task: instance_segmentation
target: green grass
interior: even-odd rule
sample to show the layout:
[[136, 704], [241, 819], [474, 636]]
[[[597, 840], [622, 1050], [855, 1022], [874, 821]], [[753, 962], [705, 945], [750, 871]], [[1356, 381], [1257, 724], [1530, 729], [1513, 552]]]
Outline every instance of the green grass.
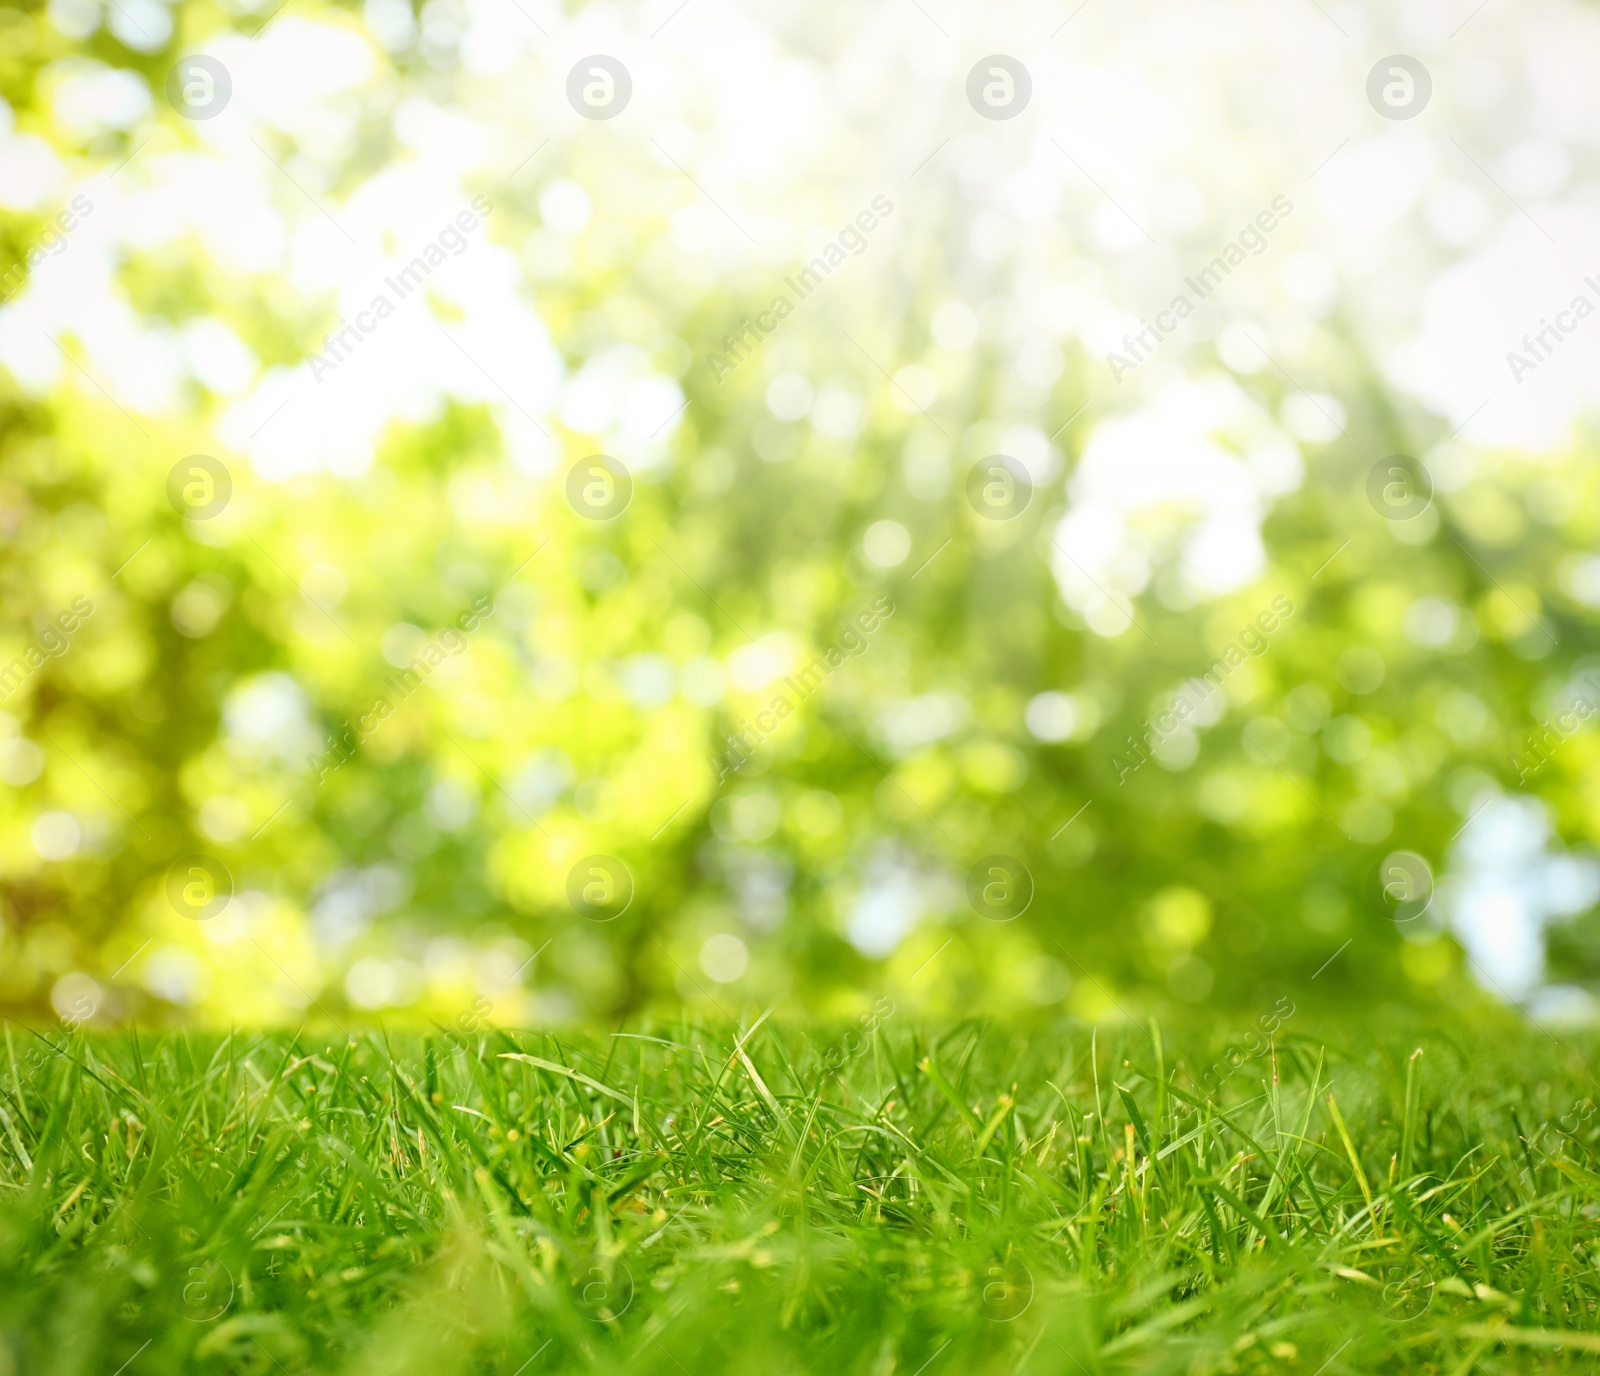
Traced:
[[401, 1373], [612, 1371], [638, 1376], [805, 1372], [961, 1376], [974, 1372], [1280, 1372], [1592, 1370], [1600, 1356], [1600, 1149], [1585, 1058], [1594, 1048], [1511, 1027], [1426, 1035], [1344, 1030], [1236, 1044], [1237, 1070], [1215, 1038], [1054, 1024], [910, 1026], [903, 1017], [856, 1036], [770, 1022], [753, 1029], [662, 1023], [628, 1035], [380, 1035], [37, 1034], [9, 1026], [0, 1078], [0, 1373], [310, 1372]]

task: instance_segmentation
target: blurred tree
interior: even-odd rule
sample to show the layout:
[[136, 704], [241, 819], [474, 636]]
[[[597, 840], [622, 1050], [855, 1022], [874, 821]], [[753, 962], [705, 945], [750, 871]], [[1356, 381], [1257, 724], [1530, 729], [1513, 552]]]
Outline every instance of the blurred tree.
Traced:
[[[368, 466], [267, 480], [219, 437], [225, 402], [199, 388], [157, 418], [128, 414], [75, 361], [46, 399], [0, 382], [0, 577], [8, 683], [0, 723], [0, 1004], [41, 1016], [66, 976], [91, 975], [107, 1017], [452, 1016], [479, 997], [499, 1020], [628, 1013], [658, 1001], [849, 1008], [884, 993], [938, 1008], [1062, 1001], [1088, 1016], [1126, 1016], [1155, 1002], [1268, 1008], [1283, 993], [1342, 1002], [1475, 997], [1433, 894], [1464, 825], [1496, 788], [1533, 793], [1571, 845], [1588, 845], [1600, 820], [1589, 731], [1564, 732], [1530, 773], [1528, 739], [1592, 649], [1600, 497], [1586, 445], [1533, 462], [1440, 440], [1441, 424], [1390, 396], [1353, 329], [1325, 321], [1312, 352], [1345, 417], [1320, 440], [1304, 425], [1263, 527], [1266, 572], [1230, 594], [1203, 597], [1182, 572], [1190, 515], [1182, 506], [1151, 516], [1149, 588], [1133, 601], [1095, 584], [1062, 540], [1086, 441], [1123, 404], [1099, 362], [1069, 349], [1052, 384], [1023, 387], [1007, 349], [987, 343], [957, 360], [929, 326], [945, 298], [1026, 291], [1023, 266], [973, 265], [937, 210], [925, 212], [885, 279], [899, 307], [869, 329], [851, 323], [851, 290], [832, 289], [720, 383], [709, 365], [738, 309], [653, 271], [672, 207], [576, 143], [535, 179], [492, 187], [496, 244], [533, 245], [554, 212], [541, 193], [564, 176], [645, 200], [580, 239], [568, 266], [527, 289], [569, 373], [626, 357], [683, 390], [670, 440], [624, 457], [626, 506], [596, 511], [582, 492], [605, 428], [563, 422], [540, 463], [519, 460], [502, 405], [461, 400], [383, 428]], [[121, 264], [120, 289], [147, 320], [227, 319], [264, 365], [295, 366], [336, 322], [276, 280], [156, 251]], [[1183, 383], [1229, 399], [1207, 441], [1240, 466], [1306, 397], [1274, 370], [1239, 374], [1202, 349]], [[0, 80], [14, 109], [72, 157], [117, 165], [135, 137], [75, 146], [48, 119], [36, 82], [66, 45], [35, 16], [9, 19]], [[986, 460], [1028, 407], [1035, 489], [1016, 515], [985, 506]], [[1370, 475], [1390, 454], [1426, 455], [1432, 500], [1416, 515]], [[1593, 915], [1560, 930], [1552, 967], [1569, 982], [1598, 975]], [[175, 47], [131, 59], [100, 35], [92, 50], [159, 85]], [[45, 221], [6, 215], [4, 250], [23, 261]], [[375, 132], [346, 176], [396, 152]], [[936, 382], [927, 410], [908, 389]]]

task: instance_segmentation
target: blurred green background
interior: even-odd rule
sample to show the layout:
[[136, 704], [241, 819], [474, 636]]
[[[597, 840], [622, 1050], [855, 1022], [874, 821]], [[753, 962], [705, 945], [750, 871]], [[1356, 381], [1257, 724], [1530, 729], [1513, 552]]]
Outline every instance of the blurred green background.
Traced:
[[[1592, 444], [1572, 440], [1534, 454], [1468, 443], [1379, 374], [1359, 318], [1325, 309], [1296, 345], [1297, 367], [1244, 367], [1215, 330], [1129, 383], [1067, 329], [1024, 364], [993, 303], [1037, 280], [948, 228], [963, 200], [958, 178], [879, 179], [866, 157], [801, 193], [792, 241], [682, 172], [677, 124], [586, 126], [561, 105], [564, 14], [545, 8], [544, 106], [514, 105], [521, 69], [461, 72], [445, 19], [388, 8], [254, 11], [145, 5], [0, 9], [0, 87], [12, 113], [0, 164], [38, 172], [38, 188], [8, 193], [0, 245], [31, 277], [0, 312], [0, 665], [8, 665], [0, 737], [0, 1007], [26, 1018], [261, 1023], [380, 1018], [553, 1023], [675, 1005], [849, 1013], [884, 997], [930, 1011], [1053, 1005], [1099, 1020], [1187, 1006], [1527, 1003], [1552, 1016], [1585, 1017], [1600, 968], [1593, 733], [1553, 729], [1538, 758], [1527, 739], [1566, 709], [1595, 642], [1600, 501]], [[1115, 535], [1143, 551], [1120, 587], [1085, 553], [1108, 527], [1072, 524], [1128, 446], [1160, 450], [1187, 425], [1218, 473], [1247, 475], [1264, 557], [1217, 587], [1184, 572], [1203, 498], [1179, 482], [1128, 503]], [[479, 276], [407, 304], [436, 354], [394, 329], [394, 354], [311, 378], [304, 361], [477, 195], [494, 203], [457, 261]], [[720, 385], [706, 357], [808, 257], [803, 230], [837, 231], [884, 186], [895, 206], [866, 248]], [[894, 609], [747, 758], [728, 742], [875, 604]], [[163, 94], [175, 58], [208, 42], [234, 75], [236, 109], [205, 125], [180, 118]], [[998, 521], [968, 499], [971, 468], [995, 453], [1019, 453], [1033, 490], [1022, 514]], [[1242, 643], [1219, 696], [1140, 763], [1136, 747], [1182, 687]], [[600, 521], [574, 507], [568, 474], [607, 452], [631, 475], [626, 509]], [[1423, 460], [1434, 495], [1405, 521], [1368, 496], [1373, 468], [1396, 453]], [[1080, 218], [1063, 211], [1041, 271], [1069, 280], [1094, 256]], [[981, 896], [997, 855], [1026, 867], [1027, 911], [985, 911]], [[585, 904], [596, 856], [619, 862], [626, 909]], [[299, 125], [249, 93], [272, 51]], [[55, 252], [46, 231], [80, 185], [94, 209]], [[1092, 445], [1138, 415], [1164, 417], [1090, 468]], [[385, 258], [384, 274], [329, 266], [347, 248], [325, 225]], [[379, 184], [395, 167], [446, 168], [427, 195]], [[355, 370], [413, 391], [452, 360], [459, 371], [411, 406]], [[1221, 243], [1235, 216], [1224, 202], [1190, 231], [1195, 244]], [[720, 259], [719, 239], [758, 221], [754, 259]], [[522, 313], [496, 336], [474, 325], [510, 301]], [[394, 682], [418, 655], [431, 671], [403, 698]], [[336, 80], [306, 54], [333, 51], [354, 43]], [[281, 243], [245, 243], [268, 209]], [[1181, 276], [1145, 265], [1155, 301]], [[652, 97], [644, 58], [634, 69], [641, 116]]]

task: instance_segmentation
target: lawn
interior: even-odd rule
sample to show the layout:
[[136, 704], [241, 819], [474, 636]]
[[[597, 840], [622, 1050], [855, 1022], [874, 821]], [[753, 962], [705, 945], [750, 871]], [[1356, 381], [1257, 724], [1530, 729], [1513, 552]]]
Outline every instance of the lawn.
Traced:
[[1600, 1354], [1600, 1170], [1588, 1041], [1500, 1024], [1444, 1031], [1336, 1026], [1223, 1040], [1195, 1029], [1099, 1029], [1063, 1022], [916, 1026], [880, 1006], [871, 1026], [657, 1024], [610, 1034], [463, 1033], [36, 1033], [8, 1024], [0, 1089], [0, 1373], [307, 1372], [693, 1373], [1283, 1372], [1590, 1370]]

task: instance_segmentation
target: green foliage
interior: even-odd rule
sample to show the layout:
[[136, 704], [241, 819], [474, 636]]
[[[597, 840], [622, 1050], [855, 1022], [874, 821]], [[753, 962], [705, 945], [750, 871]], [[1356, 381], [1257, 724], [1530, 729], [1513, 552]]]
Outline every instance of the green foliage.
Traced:
[[[93, 976], [101, 1016], [257, 1024], [322, 1013], [448, 1018], [481, 994], [510, 1022], [792, 1000], [813, 1011], [856, 1010], [881, 992], [931, 1011], [1059, 1003], [1087, 1018], [1121, 1018], [1186, 1001], [1259, 1011], [1291, 988], [1305, 1000], [1470, 1004], [1476, 993], [1437, 907], [1402, 935], [1377, 870], [1391, 851], [1417, 852], [1442, 878], [1457, 834], [1487, 788], [1524, 789], [1547, 803], [1567, 846], [1590, 847], [1600, 826], [1593, 736], [1578, 731], [1531, 772], [1528, 737], [1593, 646], [1596, 606], [1577, 570], [1600, 536], [1600, 500], [1588, 441], [1535, 463], [1451, 444], [1438, 421], [1397, 404], [1337, 318], [1316, 335], [1317, 382], [1344, 398], [1343, 434], [1298, 442], [1306, 477], [1265, 514], [1266, 573], [1230, 596], [1200, 601], [1177, 574], [1193, 511], [1147, 511], [1151, 580], [1120, 634], [1094, 630], [1061, 593], [1058, 533], [1091, 434], [1137, 406], [1073, 343], [1059, 380], [1023, 405], [998, 351], [982, 346], [958, 367], [928, 325], [946, 298], [989, 299], [960, 247], [909, 214], [901, 306], [864, 328], [834, 285], [721, 385], [702, 363], [764, 282], [731, 280], [723, 298], [670, 271], [660, 247], [686, 186], [635, 170], [612, 145], [560, 141], [500, 187], [481, 242], [524, 247], [541, 227], [540, 190], [562, 176], [587, 185], [609, 213], [538, 289], [536, 308], [568, 373], [624, 346], [681, 387], [687, 404], [661, 465], [636, 473], [632, 504], [612, 522], [585, 521], [566, 500], [567, 473], [602, 442], [555, 419], [545, 467], [515, 461], [497, 400], [388, 425], [361, 472], [265, 479], [218, 435], [225, 402], [197, 384], [160, 417], [112, 405], [68, 337], [61, 386], [42, 400], [0, 380], [0, 669], [14, 662], [80, 596], [95, 607], [64, 653], [44, 655], [0, 714], [0, 1005], [44, 1018], [64, 976]], [[333, 322], [326, 302], [168, 244], [118, 264], [117, 299], [149, 324], [226, 320], [265, 367], [298, 365]], [[706, 691], [752, 643], [777, 635], [802, 665], [883, 596], [894, 615], [734, 773], [714, 765], [781, 686]], [[0, 29], [0, 83], [18, 118], [77, 170], [132, 158], [145, 126], [83, 140], [55, 121], [46, 87], [72, 46], [37, 12], [7, 11]], [[1147, 727], [1279, 598], [1294, 609], [1226, 683], [1227, 710], [1188, 757], [1133, 765]], [[1019, 420], [1054, 434], [1060, 470], [1015, 521], [985, 521], [966, 500], [967, 471]], [[1240, 462], [1304, 395], [1274, 368], [1238, 376], [1202, 359], [1193, 384], [1237, 389], [1245, 419], [1216, 424], [1207, 442]], [[158, 95], [171, 56], [224, 19], [190, 3], [167, 52], [131, 55], [99, 32], [84, 47], [157, 91], [149, 157], [199, 144]], [[771, 414], [766, 386], [781, 366], [858, 397], [864, 428], [851, 440]], [[1428, 456], [1439, 485], [1430, 511], [1408, 523], [1386, 522], [1365, 495], [1373, 465], [1395, 451]], [[483, 597], [494, 610], [420, 689], [394, 702], [395, 627], [442, 637]], [[989, 922], [963, 895], [976, 862], [1001, 853], [1027, 866], [1035, 894], [1014, 922]], [[214, 453], [232, 476], [232, 502], [213, 520], [184, 519], [166, 497], [174, 464]], [[568, 878], [590, 856], [617, 856], [632, 874], [633, 902], [607, 923], [574, 912]], [[231, 875], [233, 909], [196, 924], [167, 902], [168, 880], [200, 854]], [[407, 153], [375, 99], [329, 195]], [[899, 884], [920, 890], [900, 942], [850, 939], [867, 898]], [[1600, 968], [1592, 913], [1555, 934], [1552, 974], [1582, 984]], [[940, 374], [941, 398], [928, 416], [906, 410], [871, 358]], [[714, 989], [701, 959], [707, 939], [731, 936], [749, 949], [749, 971]], [[1028, 730], [1027, 705], [1045, 691], [1069, 695], [1076, 724], [1062, 740]], [[864, 555], [866, 533], [888, 519], [910, 535], [910, 554], [887, 567]], [[21, 255], [40, 225], [8, 215], [4, 245]], [[894, 726], [919, 711], [945, 723], [918, 736]], [[1456, 629], [1418, 638], [1418, 606]], [[40, 826], [81, 834], [70, 848], [40, 842]], [[361, 915], [340, 920], [338, 894], [361, 890]], [[482, 972], [531, 968], [531, 988]], [[252, 713], [269, 687], [288, 715]], [[1380, 679], [1340, 669], [1354, 650]]]
[[[435, 425], [396, 435], [369, 475], [266, 485], [235, 464], [235, 508], [209, 532], [165, 504], [166, 456], [201, 444], [176, 437], [160, 452], [105, 447], [106, 416], [79, 408], [50, 418], [14, 400], [0, 457], [13, 540], [0, 559], [13, 642], [84, 595], [96, 606], [66, 654], [47, 660], [6, 705], [16, 731], [46, 752], [38, 779], [6, 792], [2, 998], [42, 1011], [51, 982], [73, 966], [108, 975], [152, 938], [210, 961], [217, 951], [164, 904], [167, 867], [196, 851], [221, 857], [240, 891], [270, 898], [305, 944], [307, 912], [339, 872], [388, 864], [404, 874], [405, 901], [356, 943], [292, 967], [294, 988], [268, 965], [214, 973], [202, 1011], [220, 1019], [341, 1001], [341, 965], [363, 954], [423, 959], [429, 940], [451, 935], [528, 954], [553, 942], [538, 975], [569, 1006], [603, 1011], [680, 997], [709, 1006], [695, 956], [707, 935], [732, 928], [754, 951], [739, 997], [766, 1001], [788, 988], [816, 1008], [849, 991], [885, 988], [954, 1005], [1053, 996], [1076, 980], [1079, 1011], [1103, 1016], [1142, 985], [1161, 998], [1174, 963], [1200, 961], [1219, 1001], [1263, 1007], [1352, 939], [1320, 987], [1334, 996], [1426, 998], [1460, 979], [1450, 954], [1407, 967], [1375, 870], [1391, 849], [1418, 851], [1442, 875], [1452, 841], [1485, 783], [1514, 787], [1544, 700], [1588, 651], [1594, 612], [1562, 591], [1564, 563], [1595, 538], [1596, 497], [1576, 461], [1535, 474], [1508, 465], [1438, 499], [1437, 533], [1420, 545], [1401, 543], [1358, 495], [1365, 456], [1345, 445], [1267, 523], [1273, 570], [1262, 585], [1214, 605], [1175, 611], [1141, 600], [1138, 629], [1109, 640], [1085, 631], [1052, 589], [1041, 553], [1053, 515], [1030, 510], [997, 548], [959, 496], [913, 512], [892, 486], [894, 432], [869, 439], [855, 464], [884, 474], [870, 494], [848, 500], [835, 488], [838, 456], [739, 465], [735, 491], [707, 497], [695, 484], [721, 454], [690, 428], [677, 469], [601, 530], [567, 511], [558, 482], [509, 475], [480, 414], [453, 409]], [[894, 616], [742, 769], [719, 784], [706, 761], [775, 691], [737, 693], [720, 707], [630, 702], [625, 686], [648, 654], [674, 672], [781, 628], [809, 655], [885, 593]], [[1128, 743], [1278, 596], [1295, 610], [1227, 685], [1229, 711], [1181, 773], [1134, 760]], [[378, 644], [397, 622], [438, 633], [485, 595], [495, 606], [467, 647], [319, 786], [315, 759], [392, 688]], [[931, 917], [887, 963], [865, 958], [843, 935], [874, 856], [948, 881]], [[225, 706], [268, 674], [291, 676], [322, 739], [241, 751], [225, 727]], [[1523, 785], [1549, 801], [1566, 840], [1593, 840], [1592, 739], [1578, 733]], [[969, 867], [994, 852], [1020, 857], [1038, 885], [1030, 911], [1007, 927], [981, 920], [959, 895]], [[567, 872], [595, 853], [619, 856], [632, 870], [638, 898], [615, 923], [582, 922], [567, 903]], [[885, 714], [935, 691], [970, 708], [946, 738], [895, 753], [882, 735]], [[1025, 730], [1023, 705], [1045, 689], [1071, 693], [1094, 729], [1052, 745]], [[866, 524], [890, 514], [909, 522], [915, 554], [897, 571], [870, 570], [854, 551]], [[32, 851], [29, 828], [51, 807], [80, 816], [88, 840], [73, 859], [48, 863]], [[1401, 630], [1408, 608], [1425, 596], [1456, 606], [1466, 630], [1444, 647], [1418, 647]], [[1351, 692], [1337, 668], [1352, 644], [1375, 649], [1386, 671], [1375, 692]], [[751, 874], [775, 883], [787, 919], [774, 929], [749, 922]], [[1568, 978], [1593, 974], [1592, 944], [1581, 923], [1558, 949]], [[1164, 930], [1159, 911], [1192, 891], [1206, 911], [1185, 933]], [[430, 821], [430, 789], [464, 796], [465, 826]], [[950, 937], [961, 951], [913, 991], [909, 978]], [[159, 1015], [135, 968], [118, 1006]], [[518, 783], [541, 766], [558, 780], [550, 798]], [[472, 995], [432, 987], [432, 1006], [445, 1013]], [[226, 831], [201, 825], [207, 803], [228, 809]], [[253, 1014], [239, 980], [265, 987]]]

